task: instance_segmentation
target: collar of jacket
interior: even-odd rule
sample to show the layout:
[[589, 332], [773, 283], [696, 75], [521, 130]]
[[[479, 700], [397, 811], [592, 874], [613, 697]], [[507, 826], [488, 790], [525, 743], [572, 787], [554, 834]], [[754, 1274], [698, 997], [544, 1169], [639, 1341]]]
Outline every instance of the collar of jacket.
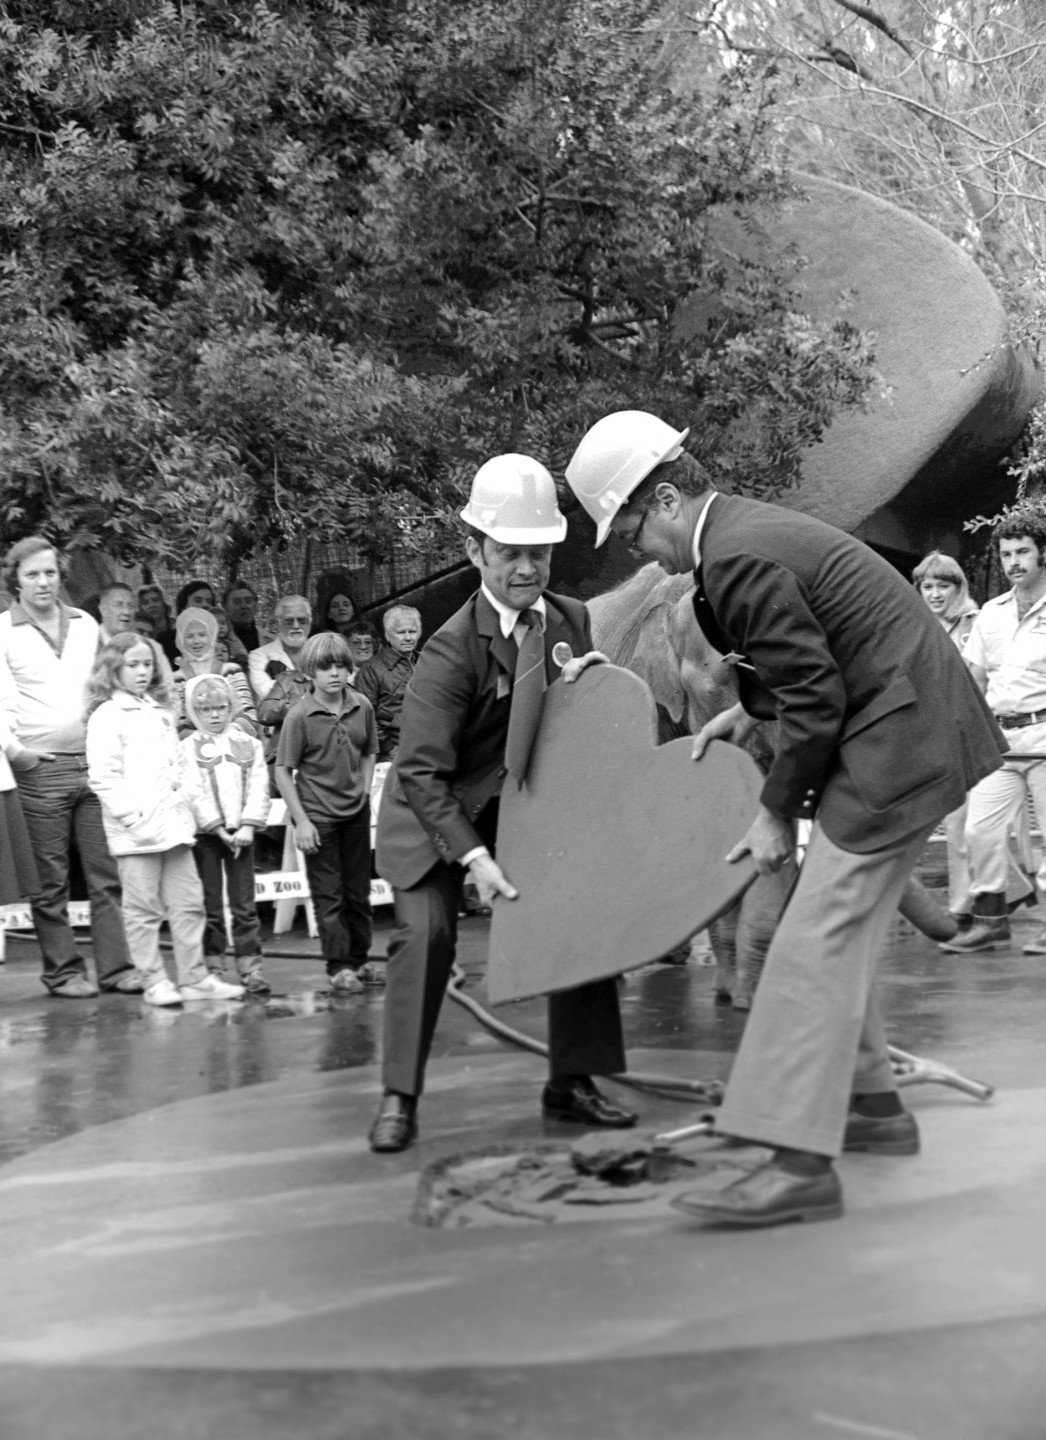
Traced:
[[[476, 592], [475, 616], [478, 634], [488, 640], [491, 650], [502, 669], [511, 675], [515, 672], [518, 655], [518, 647], [512, 635], [505, 637], [501, 631], [499, 615], [480, 590]], [[546, 592], [544, 596], [546, 607], [545, 641], [547, 654], [558, 639], [571, 639], [565, 627], [563, 616], [554, 599]]]

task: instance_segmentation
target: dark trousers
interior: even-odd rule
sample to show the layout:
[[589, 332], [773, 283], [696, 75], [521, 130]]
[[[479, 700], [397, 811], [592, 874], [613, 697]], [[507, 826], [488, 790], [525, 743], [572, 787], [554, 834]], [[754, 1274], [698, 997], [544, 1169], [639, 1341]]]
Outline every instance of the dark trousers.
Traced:
[[[224, 874], [232, 923], [233, 950], [237, 959], [262, 954], [260, 930], [255, 900], [255, 882], [253, 845], [235, 852], [214, 834], [205, 834], [197, 837], [193, 853], [203, 889], [206, 914], [204, 937], [204, 955], [209, 960], [224, 957], [228, 940], [225, 921], [223, 887]], [[209, 968], [221, 969], [221, 964]]]
[[39, 891], [30, 898], [34, 924], [43, 957], [43, 985], [53, 991], [73, 977], [86, 975], [86, 963], [79, 952], [68, 919], [70, 850], [75, 841], [84, 873], [90, 905], [92, 945], [99, 984], [108, 989], [132, 964], [124, 931], [119, 874], [106, 840], [99, 801], [87, 783], [87, 764], [85, 755], [60, 755], [18, 776], [18, 791], [40, 879]]
[[347, 967], [357, 969], [368, 960], [372, 935], [372, 920], [370, 902], [371, 855], [369, 806], [365, 806], [355, 817], [339, 820], [312, 820], [320, 836], [320, 848], [313, 854], [304, 857], [324, 962], [329, 976]]
[[[386, 1088], [409, 1096], [423, 1093], [425, 1069], [445, 991], [455, 958], [459, 904], [465, 872], [460, 865], [436, 864], [418, 885], [404, 890], [394, 889], [396, 927], [389, 945], [384, 1025], [383, 1082]], [[548, 996], [549, 1073], [556, 1075], [609, 1075], [624, 1071], [626, 1064], [616, 979], [607, 979]]]

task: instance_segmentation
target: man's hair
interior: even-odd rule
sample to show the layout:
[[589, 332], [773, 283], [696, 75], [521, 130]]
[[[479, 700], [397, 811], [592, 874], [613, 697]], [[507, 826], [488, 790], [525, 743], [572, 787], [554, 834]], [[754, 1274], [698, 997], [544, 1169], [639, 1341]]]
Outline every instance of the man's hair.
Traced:
[[1025, 538], [1032, 540], [1042, 556], [1046, 550], [1046, 515], [1038, 504], [1014, 507], [993, 529], [992, 540], [994, 545], [1005, 539], [1015, 540]]
[[308, 638], [303, 646], [298, 659], [299, 669], [311, 678], [319, 668], [327, 668], [335, 664], [344, 666], [351, 671], [353, 667], [352, 655], [347, 642], [341, 633], [325, 631]]
[[55, 553], [60, 575], [64, 577], [66, 568], [64, 558], [55, 542], [42, 536], [34, 535], [25, 538], [17, 542], [9, 548], [4, 557], [2, 575], [4, 587], [11, 595], [18, 596], [18, 571], [22, 562], [47, 549]]
[[278, 598], [274, 607], [274, 618], [278, 621], [282, 616], [288, 604], [303, 604], [308, 612], [308, 619], [311, 619], [312, 609], [307, 598], [299, 594], [288, 594]]
[[406, 605], [398, 604], [390, 607], [385, 613], [382, 619], [384, 634], [388, 637], [391, 625], [400, 617], [409, 617], [421, 625], [421, 614], [416, 608]]
[[651, 506], [656, 488], [662, 482], [669, 482], [684, 495], [698, 496], [710, 489], [713, 483], [710, 474], [701, 463], [692, 456], [685, 452], [675, 459], [658, 465], [638, 485], [621, 508], [631, 513], [645, 513]]
[[241, 591], [247, 591], [256, 602], [258, 599], [258, 593], [250, 583], [242, 580], [238, 580], [231, 583], [224, 591], [222, 597], [222, 603], [223, 607], [227, 605], [232, 595]]
[[126, 592], [134, 598], [136, 593], [128, 583], [116, 581], [107, 585], [99, 592], [98, 599], [99, 602], [103, 601], [112, 594], [118, 591]]

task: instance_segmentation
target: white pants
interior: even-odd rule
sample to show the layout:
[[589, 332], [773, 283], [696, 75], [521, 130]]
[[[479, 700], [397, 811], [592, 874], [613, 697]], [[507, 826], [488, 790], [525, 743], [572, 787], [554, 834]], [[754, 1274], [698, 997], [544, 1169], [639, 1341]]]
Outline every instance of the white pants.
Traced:
[[[943, 823], [947, 846], [949, 910], [953, 915], [970, 914], [972, 909], [972, 879], [966, 835], [968, 800], [948, 815]], [[1007, 881], [1005, 889], [1007, 904], [1012, 907], [1033, 893], [1034, 887], [1028, 878], [1035, 866], [1026, 805], [1018, 811], [1006, 849]]]
[[775, 933], [716, 1123], [717, 1131], [765, 1144], [794, 1148], [834, 1156], [840, 1153], [851, 1092], [871, 1094], [896, 1090], [884, 1028], [873, 989], [877, 963], [906, 882], [932, 826], [874, 853], [860, 854], [840, 850], [815, 823], [796, 886]]
[[117, 856], [122, 890], [122, 903], [125, 931], [132, 960], [148, 987], [166, 978], [159, 942], [160, 924], [166, 918], [169, 924], [178, 986], [197, 984], [208, 974], [203, 955], [203, 938], [206, 918], [203, 894], [191, 846], [180, 845], [161, 853]]
[[[968, 797], [965, 835], [971, 879], [971, 895], [1006, 893], [1009, 877], [1008, 835], [1030, 795], [1040, 829], [1046, 828], [1046, 761], [1024, 761], [1012, 759], [976, 785]], [[1004, 733], [1012, 751], [1046, 752], [1046, 723]], [[1038, 888], [1046, 893], [1046, 859], [1044, 855], [1036, 875]]]

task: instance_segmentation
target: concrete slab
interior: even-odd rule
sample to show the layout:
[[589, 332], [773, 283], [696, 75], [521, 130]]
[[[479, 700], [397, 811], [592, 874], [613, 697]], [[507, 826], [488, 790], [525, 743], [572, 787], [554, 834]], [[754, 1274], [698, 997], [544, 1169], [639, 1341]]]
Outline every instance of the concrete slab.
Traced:
[[[912, 1160], [850, 1157], [843, 1164], [849, 1214], [844, 1223], [740, 1235], [703, 1230], [671, 1212], [624, 1219], [603, 1209], [580, 1213], [573, 1224], [438, 1231], [412, 1225], [409, 1218], [421, 1166], [439, 1155], [498, 1141], [525, 1143], [564, 1133], [535, 1119], [540, 1063], [510, 1054], [436, 1064], [423, 1114], [424, 1142], [401, 1157], [373, 1157], [363, 1138], [379, 1089], [374, 1070], [289, 1079], [177, 1103], [73, 1137], [8, 1166], [0, 1180], [0, 1225], [7, 1242], [0, 1361], [246, 1369], [418, 1368], [539, 1364], [778, 1345], [1041, 1314], [1046, 1306], [1046, 1244], [1041, 1219], [1046, 1160], [1042, 1090], [1012, 1091], [988, 1107], [945, 1092], [914, 1101], [925, 1127], [926, 1153]], [[636, 1055], [637, 1067], [692, 1074], [693, 1056], [662, 1051]], [[641, 1104], [650, 1125], [678, 1123], [680, 1107], [656, 1099]]]
[[[0, 1374], [2, 1440], [286, 1440], [636, 1440], [812, 1440], [867, 1436], [921, 1440], [1037, 1440], [1046, 1408], [1041, 1222], [1044, 962], [1019, 951], [1037, 921], [1020, 914], [1011, 948], [951, 959], [899, 922], [883, 967], [882, 992], [891, 1038], [1000, 1086], [989, 1107], [935, 1086], [907, 1092], [923, 1126], [924, 1154], [914, 1159], [847, 1158], [843, 1165], [848, 1211], [841, 1222], [751, 1234], [708, 1233], [679, 1215], [452, 1232], [424, 1231], [406, 1223], [419, 1169], [428, 1159], [486, 1143], [545, 1139], [536, 1109], [542, 1062], [507, 1050], [453, 1005], [441, 1019], [421, 1147], [400, 1157], [371, 1157], [361, 1140], [375, 1099], [381, 992], [331, 1003], [311, 943], [295, 935], [266, 967], [280, 996], [267, 1006], [197, 1007], [155, 1022], [138, 1002], [118, 996], [67, 1006], [43, 996], [30, 947], [14, 946], [0, 986]], [[633, 1065], [705, 1077], [725, 1076], [744, 1018], [713, 1003], [712, 971], [695, 963], [634, 971], [621, 993]], [[482, 999], [487, 925], [467, 920], [461, 938], [470, 991]], [[688, 1107], [640, 1099], [644, 1122], [680, 1124]], [[498, 1014], [540, 1036], [544, 1005], [537, 1000]]]

